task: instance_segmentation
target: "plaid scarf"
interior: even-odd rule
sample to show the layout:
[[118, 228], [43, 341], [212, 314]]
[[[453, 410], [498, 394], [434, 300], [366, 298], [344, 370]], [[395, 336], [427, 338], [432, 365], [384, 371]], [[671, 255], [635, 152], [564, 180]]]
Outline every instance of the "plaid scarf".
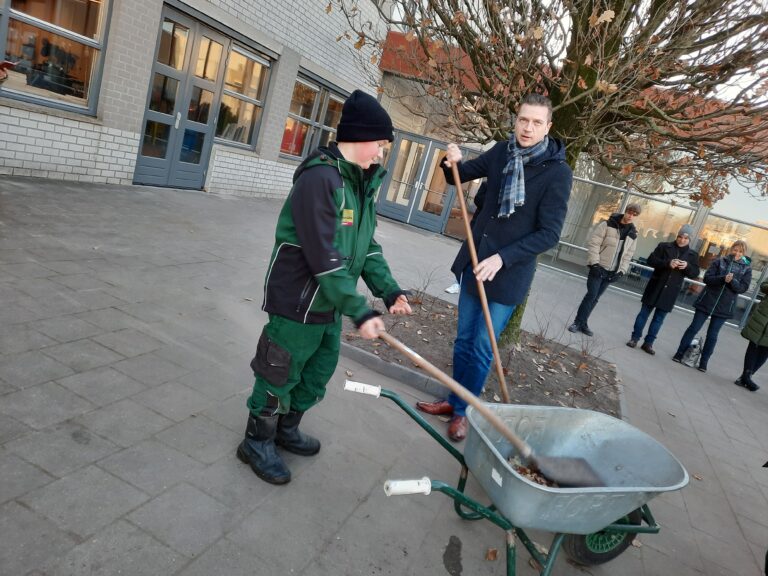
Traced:
[[542, 141], [535, 145], [527, 148], [518, 148], [514, 134], [511, 134], [508, 144], [508, 162], [503, 170], [504, 178], [502, 189], [502, 195], [498, 217], [507, 218], [513, 214], [516, 206], [523, 206], [525, 199], [525, 191], [524, 170], [523, 166], [533, 160], [537, 160], [543, 157], [548, 148], [548, 136], [544, 137]]

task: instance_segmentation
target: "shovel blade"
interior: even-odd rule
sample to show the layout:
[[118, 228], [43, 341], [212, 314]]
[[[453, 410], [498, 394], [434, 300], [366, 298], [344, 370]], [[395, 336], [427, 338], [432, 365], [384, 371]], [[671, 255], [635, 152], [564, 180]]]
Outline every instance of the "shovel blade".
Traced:
[[605, 485], [597, 473], [592, 467], [584, 458], [576, 457], [546, 457], [536, 456], [534, 464], [541, 474], [548, 479], [558, 484], [558, 486], [563, 488], [576, 487], [601, 487]]

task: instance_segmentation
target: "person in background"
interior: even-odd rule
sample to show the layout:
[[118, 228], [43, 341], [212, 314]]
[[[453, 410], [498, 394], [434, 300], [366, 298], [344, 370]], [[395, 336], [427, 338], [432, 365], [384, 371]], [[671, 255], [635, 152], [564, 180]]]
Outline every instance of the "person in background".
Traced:
[[335, 142], [310, 154], [295, 171], [292, 188], [278, 218], [273, 249], [265, 281], [263, 309], [269, 314], [269, 320], [262, 333], [251, 366], [256, 377], [247, 405], [249, 410], [245, 436], [235, 453], [262, 480], [276, 485], [290, 482], [291, 474], [276, 447], [303, 456], [312, 456], [320, 451], [320, 441], [298, 429], [304, 413], [323, 399], [326, 387], [336, 368], [340, 347], [342, 314], [351, 318], [363, 339], [375, 339], [384, 329], [384, 323], [357, 288], [358, 278], [362, 278], [375, 296], [383, 299], [391, 314], [410, 314], [411, 310], [405, 293], [393, 279], [381, 247], [374, 239], [376, 223], [375, 198], [386, 172], [379, 164], [383, 156], [383, 147], [394, 138], [392, 120], [376, 99], [357, 89], [344, 103]]
[[[455, 162], [462, 182], [487, 177], [485, 191], [476, 201], [478, 208], [473, 218], [472, 233], [479, 263], [473, 270], [467, 242], [463, 243], [451, 269], [460, 284], [457, 333], [453, 354], [453, 378], [474, 395], [480, 395], [491, 367], [493, 355], [476, 281], [484, 282], [495, 338], [499, 336], [517, 306], [525, 299], [533, 279], [538, 255], [557, 245], [564, 222], [572, 183], [572, 172], [566, 161], [564, 143], [547, 135], [552, 125], [552, 105], [550, 99], [538, 94], [530, 94], [522, 100], [515, 119], [514, 132], [507, 141], [496, 143], [490, 150], [471, 160], [463, 163], [461, 151], [456, 144], [449, 144], [442, 165], [448, 183], [455, 185], [451, 167]], [[417, 408], [425, 413], [452, 416], [448, 429], [448, 437], [455, 441], [463, 440], [467, 432], [466, 403], [453, 393], [447, 399], [431, 402], [417, 402]]]
[[637, 346], [649, 317], [653, 311], [653, 317], [641, 348], [645, 352], [651, 355], [655, 354], [653, 346], [666, 315], [672, 310], [678, 297], [685, 278], [693, 279], [698, 277], [700, 269], [697, 263], [698, 254], [689, 247], [690, 239], [693, 229], [687, 224], [681, 227], [674, 242], [660, 242], [646, 261], [648, 265], [655, 269], [643, 293], [640, 311], [636, 317], [632, 333], [627, 345], [633, 349]]
[[752, 380], [752, 376], [761, 368], [768, 358], [768, 282], [764, 282], [760, 287], [763, 297], [762, 301], [754, 307], [744, 328], [740, 334], [749, 341], [745, 354], [742, 374], [734, 383], [742, 386], [753, 392], [758, 390], [759, 386]]
[[631, 221], [642, 212], [640, 205], [632, 203], [627, 206], [624, 213], [616, 213], [595, 226], [588, 242], [588, 261], [587, 292], [582, 300], [573, 323], [567, 329], [573, 333], [581, 332], [587, 336], [593, 336], [593, 332], [588, 325], [588, 319], [602, 295], [610, 284], [618, 280], [627, 272], [637, 244], [637, 229]]
[[719, 332], [726, 320], [733, 318], [737, 296], [747, 291], [750, 285], [752, 273], [749, 259], [745, 255], [747, 248], [746, 242], [739, 240], [732, 245], [728, 255], [714, 260], [707, 269], [703, 281], [706, 286], [694, 304], [695, 311], [693, 320], [684, 333], [677, 350], [672, 359], [681, 364], [685, 352], [708, 318], [710, 319], [705, 341], [698, 366], [699, 371], [706, 372], [709, 360], [715, 349]]

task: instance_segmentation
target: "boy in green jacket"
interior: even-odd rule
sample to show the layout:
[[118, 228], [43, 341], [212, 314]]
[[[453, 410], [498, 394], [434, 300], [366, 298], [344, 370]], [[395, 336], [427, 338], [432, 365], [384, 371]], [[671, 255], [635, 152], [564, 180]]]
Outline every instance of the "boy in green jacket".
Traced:
[[362, 338], [375, 339], [384, 328], [384, 323], [355, 287], [360, 276], [375, 296], [383, 298], [390, 314], [411, 314], [406, 294], [393, 279], [381, 248], [373, 238], [376, 224], [375, 197], [386, 172], [379, 164], [384, 146], [394, 138], [391, 119], [375, 98], [357, 89], [344, 103], [335, 142], [310, 154], [294, 172], [292, 188], [278, 218], [274, 246], [266, 278], [263, 308], [270, 316], [262, 333], [251, 366], [257, 378], [248, 402], [249, 414], [245, 437], [237, 449], [238, 458], [251, 466], [256, 475], [269, 483], [284, 484], [290, 481], [290, 473], [275, 446], [300, 455], [314, 455], [320, 450], [320, 441], [298, 430], [304, 412], [324, 398], [326, 386], [336, 368], [340, 346], [342, 314], [351, 317]]

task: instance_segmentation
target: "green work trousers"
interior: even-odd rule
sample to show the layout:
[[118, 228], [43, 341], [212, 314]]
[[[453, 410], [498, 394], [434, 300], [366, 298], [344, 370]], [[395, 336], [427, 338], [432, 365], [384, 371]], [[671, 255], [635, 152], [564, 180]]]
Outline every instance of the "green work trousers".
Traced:
[[271, 383], [261, 376], [257, 376], [247, 404], [252, 414], [259, 415], [268, 405], [268, 395], [276, 397], [278, 402], [275, 410], [273, 398], [269, 404], [271, 412], [283, 414], [291, 410], [304, 412], [322, 400], [325, 394], [326, 386], [333, 374], [337, 365], [340, 347], [341, 329], [341, 316], [334, 322], [326, 324], [304, 324], [276, 315], [270, 315], [265, 331], [269, 338], [289, 353], [291, 357], [287, 381], [282, 385], [278, 386]]

